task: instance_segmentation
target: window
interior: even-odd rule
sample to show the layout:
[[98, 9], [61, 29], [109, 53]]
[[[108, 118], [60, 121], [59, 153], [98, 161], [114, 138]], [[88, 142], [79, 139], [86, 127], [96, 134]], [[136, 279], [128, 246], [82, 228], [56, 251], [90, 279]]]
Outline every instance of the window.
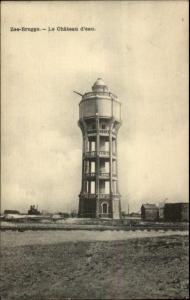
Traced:
[[102, 124], [102, 129], [106, 129], [106, 125], [104, 124]]
[[109, 162], [105, 162], [105, 172], [108, 173], [109, 173], [109, 165], [110, 163]]
[[91, 162], [91, 173], [95, 173], [95, 162]]
[[96, 129], [96, 125], [94, 123], [92, 126], [92, 129]]
[[110, 192], [110, 182], [109, 181], [105, 181], [105, 194], [109, 194]]
[[104, 148], [105, 146], [105, 151], [109, 151], [109, 141], [105, 141]]
[[95, 192], [95, 181], [91, 181], [91, 194], [94, 194]]
[[107, 203], [103, 203], [102, 206], [102, 212], [103, 214], [107, 214], [108, 212], [108, 204]]
[[91, 148], [91, 151], [95, 151], [95, 147], [96, 147], [95, 141], [91, 141], [91, 146], [90, 144]]

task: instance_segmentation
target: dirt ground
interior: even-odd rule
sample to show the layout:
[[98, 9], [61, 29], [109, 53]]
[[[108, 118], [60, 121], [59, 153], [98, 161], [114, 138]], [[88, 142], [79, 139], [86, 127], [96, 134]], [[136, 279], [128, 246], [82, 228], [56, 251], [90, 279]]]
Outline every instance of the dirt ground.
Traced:
[[159, 237], [134, 239], [122, 241], [70, 242], [45, 245], [30, 245], [11, 247], [1, 247], [1, 299], [36, 299], [52, 300], [71, 299], [171, 299], [188, 299], [188, 236], [168, 236], [166, 237]]

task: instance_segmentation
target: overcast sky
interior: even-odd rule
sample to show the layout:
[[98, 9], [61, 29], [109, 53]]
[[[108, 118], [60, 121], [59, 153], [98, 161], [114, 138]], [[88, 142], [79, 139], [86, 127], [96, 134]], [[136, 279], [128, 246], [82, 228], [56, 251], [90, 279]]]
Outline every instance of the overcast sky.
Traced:
[[[2, 4], [2, 148], [2, 209], [17, 209], [24, 212], [33, 204], [38, 204], [40, 210], [59, 211], [67, 211], [78, 208], [78, 195], [80, 191], [81, 174], [82, 136], [77, 124], [79, 96], [73, 93], [73, 89], [83, 93], [91, 90], [91, 87], [98, 77], [102, 77], [111, 91], [118, 96], [122, 103], [122, 124], [118, 136], [119, 182], [123, 211], [130, 202], [130, 211], [138, 211], [143, 202], [157, 203], [167, 198], [170, 202], [188, 200], [188, 73], [188, 1], [152, 1], [60, 2], [4, 2]], [[45, 28], [61, 26], [76, 27], [86, 26], [96, 28], [91, 32], [50, 32], [46, 31], [34, 32], [9, 32], [11, 27], [41, 27]]]

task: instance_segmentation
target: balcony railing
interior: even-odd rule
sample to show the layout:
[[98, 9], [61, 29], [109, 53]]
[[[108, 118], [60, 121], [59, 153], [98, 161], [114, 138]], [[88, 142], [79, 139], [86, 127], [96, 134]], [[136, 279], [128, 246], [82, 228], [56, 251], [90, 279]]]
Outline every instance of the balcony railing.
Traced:
[[91, 97], [102, 96], [106, 96], [111, 97], [115, 99], [117, 99], [117, 96], [110, 92], [103, 92], [100, 91], [96, 92], [90, 92], [86, 93], [82, 96], [82, 100], [83, 100], [87, 99]]
[[110, 198], [110, 194], [101, 194], [103, 193], [99, 194], [99, 198], [102, 199], [109, 199]]
[[92, 172], [93, 173], [89, 173], [89, 172], [85, 174], [87, 178], [88, 177], [95, 177], [96, 173]]
[[89, 134], [91, 134], [96, 133], [96, 129], [88, 129], [87, 132]]
[[85, 198], [92, 199], [96, 198], [96, 194], [84, 193], [83, 194], [83, 195]]
[[93, 151], [90, 151], [83, 153], [83, 156], [89, 158], [93, 158], [97, 156], [97, 152], [98, 153], [100, 157], [109, 157], [109, 151], [98, 151], [100, 152]]
[[109, 172], [102, 172], [100, 171], [99, 173], [99, 177], [102, 178], [109, 178], [110, 174]]
[[99, 156], [101, 157], [105, 157], [109, 156], [110, 152], [109, 154], [109, 151], [99, 151]]
[[[110, 174], [109, 172], [101, 172], [100, 170], [99, 175], [99, 177], [102, 178], [109, 178]], [[88, 172], [84, 174], [86, 175], [84, 176], [89, 177], [95, 177], [96, 173], [94, 172], [90, 172], [92, 173]]]
[[110, 130], [106, 129], [100, 129], [99, 132], [100, 134], [107, 135], [110, 133]]
[[84, 153], [83, 152], [83, 156], [86, 156], [88, 158], [92, 158], [96, 157], [96, 151], [92, 151]]
[[[99, 129], [99, 134], [102, 135], [109, 135], [110, 134], [110, 130], [106, 129]], [[88, 129], [87, 132], [89, 134], [96, 134], [97, 132], [97, 130], [95, 129]], [[112, 131], [112, 135], [116, 136], [116, 132]]]
[[[84, 192], [85, 193], [83, 193], [79, 195], [89, 199], [94, 199], [98, 197], [99, 196], [99, 199], [105, 200], [106, 199], [110, 199], [111, 195], [109, 194], [101, 193], [98, 195], [99, 194], [94, 193], [92, 194]], [[112, 194], [112, 197], [119, 200], [120, 196], [120, 194]]]

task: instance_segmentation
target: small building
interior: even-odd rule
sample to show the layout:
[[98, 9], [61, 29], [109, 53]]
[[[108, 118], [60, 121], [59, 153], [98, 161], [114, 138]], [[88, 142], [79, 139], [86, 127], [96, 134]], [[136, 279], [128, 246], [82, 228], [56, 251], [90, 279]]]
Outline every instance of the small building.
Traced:
[[189, 203], [166, 203], [164, 207], [164, 221], [169, 222], [188, 222], [189, 220]]
[[16, 215], [20, 214], [20, 212], [16, 210], [4, 210], [4, 215], [9, 215], [7, 214], [15, 215], [16, 213]]
[[145, 221], [158, 221], [159, 217], [159, 211], [158, 207], [154, 204], [143, 204], [141, 207], [141, 218]]

